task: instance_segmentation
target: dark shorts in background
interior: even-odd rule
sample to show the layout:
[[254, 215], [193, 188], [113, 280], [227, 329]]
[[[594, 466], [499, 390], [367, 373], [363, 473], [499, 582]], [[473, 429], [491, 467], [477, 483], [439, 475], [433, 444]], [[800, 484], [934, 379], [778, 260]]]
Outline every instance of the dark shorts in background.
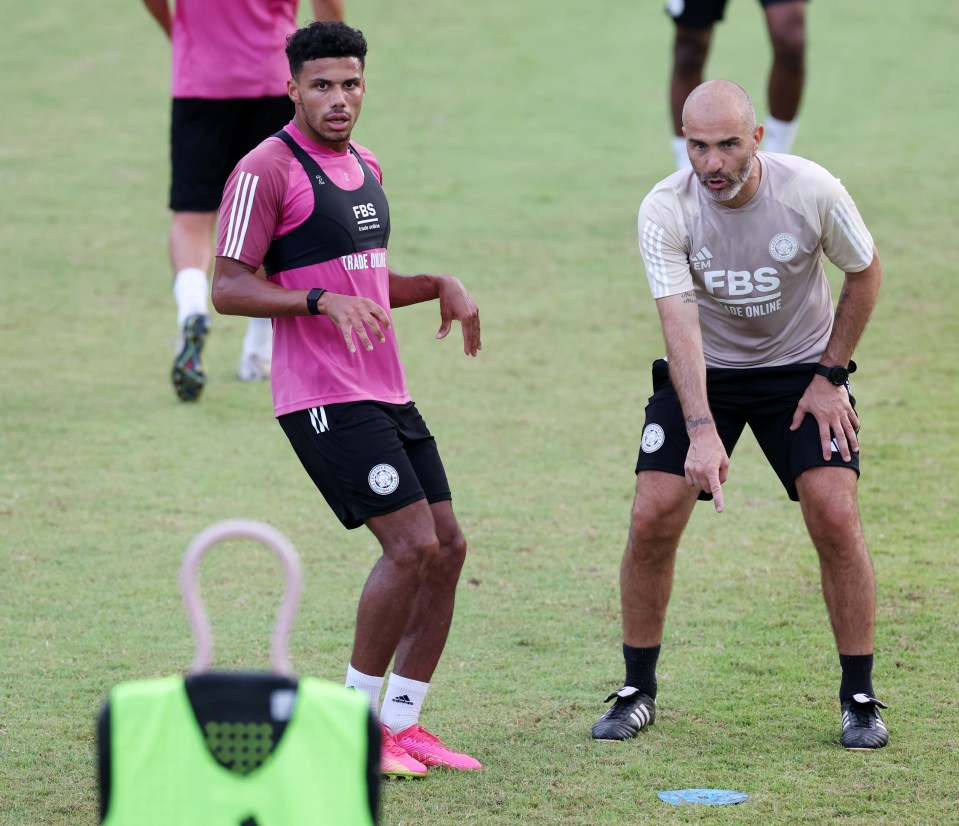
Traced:
[[226, 181], [240, 159], [265, 139], [285, 126], [293, 118], [294, 106], [288, 96], [267, 98], [215, 100], [184, 98], [174, 98], [172, 103], [171, 136], [172, 179], [169, 206], [174, 211], [209, 212], [218, 210]]
[[[677, 25], [686, 28], [708, 28], [722, 20], [727, 0], [667, 0], [666, 5], [667, 14], [672, 18]], [[763, 7], [790, 0], [760, 0]]]
[[[754, 434], [760, 447], [792, 500], [799, 501], [794, 478], [811, 467], [830, 466], [851, 468], [859, 475], [859, 452], [853, 452], [851, 462], [844, 462], [834, 443], [832, 456], [829, 462], [823, 459], [818, 426], [813, 416], [807, 415], [795, 433], [789, 429], [798, 403], [814, 375], [816, 364], [801, 364], [781, 367], [745, 369], [707, 369], [707, 395], [720, 437], [729, 457], [747, 424]], [[656, 470], [684, 476], [689, 443], [684, 415], [677, 395], [670, 380], [667, 361], [658, 358], [652, 365], [653, 394], [648, 401], [641, 446], [635, 471]], [[699, 499], [708, 501], [713, 495], [701, 491]], [[855, 398], [850, 394], [851, 403], [855, 408]]]
[[430, 504], [451, 499], [448, 481], [434, 440], [413, 402], [402, 405], [363, 401], [312, 408], [280, 416], [278, 420], [302, 464], [336, 515], [347, 528], [358, 528], [368, 518], [388, 514], [425, 498]]

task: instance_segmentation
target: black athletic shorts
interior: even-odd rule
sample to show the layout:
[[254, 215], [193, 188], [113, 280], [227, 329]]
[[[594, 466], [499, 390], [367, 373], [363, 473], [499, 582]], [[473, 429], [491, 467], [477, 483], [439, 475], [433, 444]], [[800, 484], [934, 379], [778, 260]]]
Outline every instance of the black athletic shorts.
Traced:
[[[677, 25], [686, 28], [708, 28], [722, 20], [727, 0], [667, 0], [666, 5], [667, 14], [671, 17]], [[760, 0], [762, 7], [784, 2], [789, 0]]]
[[[799, 364], [780, 367], [741, 369], [707, 369], [707, 396], [720, 437], [730, 457], [746, 425], [752, 430], [760, 447], [793, 501], [799, 501], [794, 479], [808, 468], [823, 466], [848, 467], [860, 475], [859, 452], [853, 452], [850, 462], [843, 461], [834, 440], [831, 459], [824, 461], [817, 422], [813, 416], [806, 415], [797, 431], [789, 430], [797, 405], [814, 375], [816, 364]], [[649, 399], [636, 471], [655, 470], [684, 476], [689, 443], [685, 420], [679, 399], [670, 380], [667, 362], [659, 358], [652, 365], [653, 394]], [[698, 497], [702, 500], [712, 499], [712, 494], [704, 491]], [[855, 399], [850, 392], [850, 401], [855, 408]]]
[[174, 98], [172, 102], [171, 127], [171, 147], [172, 177], [169, 206], [174, 211], [209, 212], [219, 210], [225, 183], [239, 160], [265, 139], [285, 126], [293, 117], [294, 105], [287, 96], [250, 99], [229, 99], [221, 100]]
[[448, 482], [435, 441], [412, 401], [400, 406], [370, 400], [311, 408], [279, 416], [278, 420], [302, 464], [340, 521], [349, 529], [360, 527], [366, 519], [391, 513], [424, 498], [430, 503], [452, 499]]

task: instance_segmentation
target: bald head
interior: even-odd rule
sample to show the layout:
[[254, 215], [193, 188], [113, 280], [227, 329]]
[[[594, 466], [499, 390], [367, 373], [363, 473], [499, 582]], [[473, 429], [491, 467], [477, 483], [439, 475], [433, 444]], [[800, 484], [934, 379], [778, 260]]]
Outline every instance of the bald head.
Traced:
[[743, 88], [732, 81], [719, 79], [708, 81], [696, 87], [689, 95], [684, 105], [682, 114], [683, 126], [688, 129], [690, 123], [714, 123], [723, 122], [735, 127], [737, 131], [752, 132], [756, 126], [755, 111], [749, 96]]
[[683, 109], [683, 132], [691, 165], [706, 193], [712, 200], [734, 209], [748, 202], [758, 189], [761, 176], [761, 166], [753, 163], [763, 134], [763, 127], [756, 125], [755, 112], [749, 96], [741, 86], [727, 80], [713, 80], [697, 86], [688, 96]]

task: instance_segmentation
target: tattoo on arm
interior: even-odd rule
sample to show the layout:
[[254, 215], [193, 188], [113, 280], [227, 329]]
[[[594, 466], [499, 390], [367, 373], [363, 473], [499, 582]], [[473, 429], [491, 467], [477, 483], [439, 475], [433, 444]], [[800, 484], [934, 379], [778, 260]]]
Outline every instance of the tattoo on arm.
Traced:
[[842, 290], [838, 299], [835, 314], [835, 318], [840, 318], [842, 314], [843, 306], [850, 297], [850, 292], [847, 290]]
[[693, 419], [691, 416], [686, 418], [687, 431], [691, 431], [700, 426], [714, 423], [713, 419], [709, 417], [704, 417], [697, 419]]
[[696, 303], [696, 297], [694, 291], [686, 291], [681, 294], [682, 299], [684, 304]]

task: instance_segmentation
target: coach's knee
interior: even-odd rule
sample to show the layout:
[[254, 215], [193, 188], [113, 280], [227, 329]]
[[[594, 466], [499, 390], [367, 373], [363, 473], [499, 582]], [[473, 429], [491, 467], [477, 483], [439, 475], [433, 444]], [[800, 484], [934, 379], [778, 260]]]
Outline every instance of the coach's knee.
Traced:
[[634, 506], [624, 561], [625, 564], [658, 565], [669, 563], [674, 554], [684, 527], [684, 522], [658, 510]]

